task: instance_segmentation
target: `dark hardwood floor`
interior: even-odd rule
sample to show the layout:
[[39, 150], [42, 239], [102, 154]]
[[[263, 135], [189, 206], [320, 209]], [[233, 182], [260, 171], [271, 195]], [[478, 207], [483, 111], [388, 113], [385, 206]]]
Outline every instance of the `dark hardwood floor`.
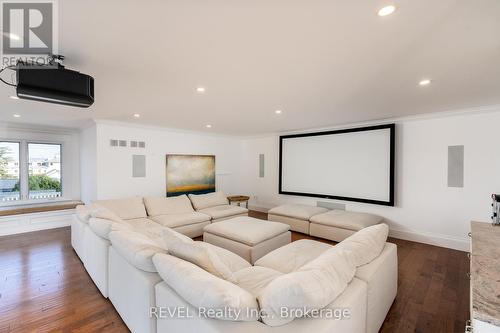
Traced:
[[[129, 332], [109, 301], [100, 295], [71, 246], [69, 228], [56, 229], [10, 236], [0, 237], [0, 332]], [[420, 332], [424, 333], [446, 332], [464, 332], [465, 322], [468, 318], [469, 294], [469, 281], [467, 275], [469, 264], [466, 253], [403, 240], [391, 239], [398, 247], [399, 277], [398, 295], [380, 332]], [[305, 235], [294, 233], [293, 240], [305, 238], [316, 239]], [[252, 212], [252, 217], [267, 218], [266, 214]]]

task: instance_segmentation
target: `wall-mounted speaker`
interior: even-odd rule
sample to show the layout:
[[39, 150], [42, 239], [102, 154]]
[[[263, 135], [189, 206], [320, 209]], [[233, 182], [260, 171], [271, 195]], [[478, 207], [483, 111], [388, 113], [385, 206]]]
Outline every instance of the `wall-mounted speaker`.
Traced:
[[132, 155], [132, 177], [137, 178], [146, 177], [146, 156], [144, 155]]
[[458, 145], [456, 146], [448, 146], [448, 187], [464, 187], [464, 145]]
[[260, 178], [264, 178], [265, 174], [265, 156], [264, 154], [260, 154], [259, 157], [259, 176]]

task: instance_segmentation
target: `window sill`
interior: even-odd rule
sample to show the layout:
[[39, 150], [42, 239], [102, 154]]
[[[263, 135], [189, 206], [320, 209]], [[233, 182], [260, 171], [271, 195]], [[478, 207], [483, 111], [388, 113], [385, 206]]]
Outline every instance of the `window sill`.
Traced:
[[45, 202], [41, 203], [29, 204], [24, 203], [13, 206], [12, 205], [8, 206], [0, 207], [0, 217], [14, 215], [27, 214], [31, 213], [46, 212], [73, 209], [78, 205], [84, 204], [80, 201], [59, 201], [55, 202]]

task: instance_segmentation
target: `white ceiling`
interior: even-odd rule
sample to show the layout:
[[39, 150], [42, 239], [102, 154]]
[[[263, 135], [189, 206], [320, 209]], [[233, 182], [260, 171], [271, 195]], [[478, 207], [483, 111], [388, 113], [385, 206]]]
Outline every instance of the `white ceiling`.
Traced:
[[[229, 0], [201, 1], [59, 0], [60, 53], [66, 56], [66, 66], [90, 74], [95, 78], [96, 102], [89, 110], [11, 99], [13, 88], [1, 85], [0, 90], [0, 121], [76, 126], [91, 118], [233, 134], [251, 134], [320, 127], [385, 118], [496, 104], [500, 104], [500, 0], [402, 0], [398, 1], [360, 0], [259, 0], [253, 1]], [[378, 9], [392, 2], [399, 8], [392, 16], [377, 17]], [[417, 86], [421, 78], [432, 78], [432, 85], [425, 87]], [[196, 94], [196, 86], [206, 86], [206, 94]], [[13, 119], [12, 113], [22, 114], [20, 119]], [[141, 119], [132, 118], [133, 113], [141, 113]], [[282, 109], [284, 114], [276, 115], [275, 109]], [[213, 124], [212, 129], [206, 129], [205, 124]]]

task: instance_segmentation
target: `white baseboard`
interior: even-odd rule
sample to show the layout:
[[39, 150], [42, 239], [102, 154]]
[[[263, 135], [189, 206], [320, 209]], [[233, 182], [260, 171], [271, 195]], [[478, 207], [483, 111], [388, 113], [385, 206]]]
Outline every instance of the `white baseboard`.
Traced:
[[[434, 234], [418, 232], [413, 230], [404, 230], [390, 229], [390, 237], [406, 240], [427, 244], [442, 247], [463, 251], [470, 251], [470, 240], [467, 238], [461, 238], [438, 234]], [[251, 205], [249, 205], [249, 209], [252, 210], [267, 213], [269, 208], [262, 207]]]
[[453, 249], [466, 252], [470, 251], [470, 239], [466, 238], [461, 238], [444, 235], [436, 234], [424, 233], [413, 231], [408, 231], [391, 229], [389, 233], [390, 237], [422, 243], [442, 247]]
[[0, 220], [0, 236], [10, 235], [42, 230], [50, 229], [68, 226], [71, 224], [72, 217], [74, 213], [74, 209], [69, 209], [69, 210], [24, 214], [1, 217]]

